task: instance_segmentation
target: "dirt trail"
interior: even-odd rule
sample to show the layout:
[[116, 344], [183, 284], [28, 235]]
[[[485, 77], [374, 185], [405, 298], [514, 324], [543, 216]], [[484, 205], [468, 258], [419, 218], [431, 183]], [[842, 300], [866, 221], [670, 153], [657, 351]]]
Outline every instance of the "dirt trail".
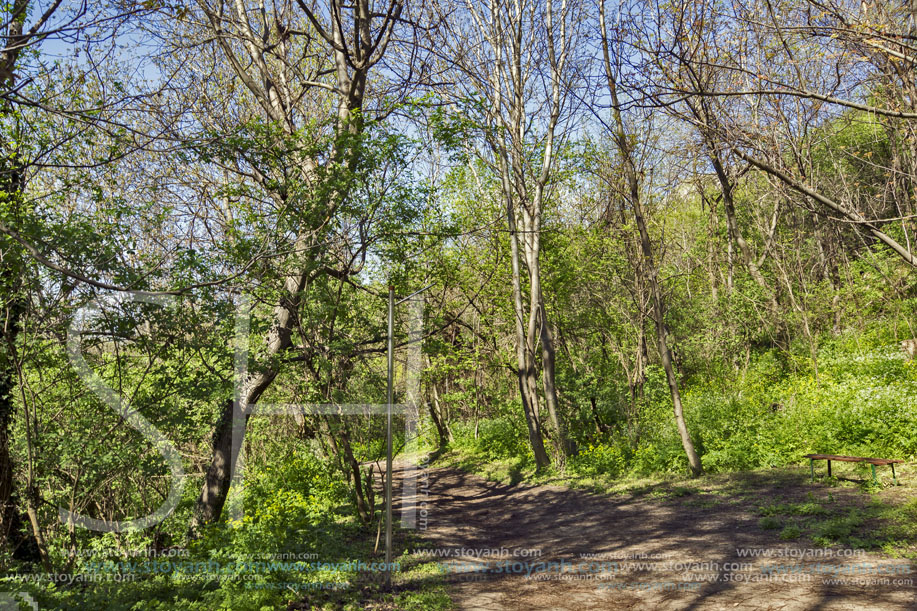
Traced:
[[[781, 541], [776, 533], [758, 528], [758, 516], [736, 501], [708, 501], [698, 498], [606, 497], [556, 486], [503, 485], [451, 468], [422, 468], [418, 502], [426, 502], [426, 528], [421, 534], [449, 569], [450, 592], [460, 610], [709, 609], [852, 610], [917, 609], [916, 576], [910, 562], [875, 554], [853, 557], [789, 557], [806, 554], [804, 544]], [[739, 549], [771, 550], [771, 558], [739, 557]], [[771, 493], [762, 477], [761, 502]], [[905, 566], [908, 573], [876, 575], [874, 571], [900, 571]], [[894, 581], [911, 579], [911, 586]]]

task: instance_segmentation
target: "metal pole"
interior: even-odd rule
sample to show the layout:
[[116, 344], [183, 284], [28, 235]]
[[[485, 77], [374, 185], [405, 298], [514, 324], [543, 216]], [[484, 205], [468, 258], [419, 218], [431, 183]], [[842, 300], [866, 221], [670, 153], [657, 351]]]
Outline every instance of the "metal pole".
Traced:
[[[391, 589], [392, 557], [392, 495], [393, 457], [392, 422], [393, 396], [393, 314], [395, 302], [394, 297], [394, 286], [390, 285], [388, 297], [388, 331], [387, 352], [388, 376], [387, 383], [386, 454], [385, 505], [386, 516], [385, 521], [386, 526], [385, 539], [385, 564], [384, 571], [385, 587]], [[428, 289], [433, 285], [430, 285], [398, 301], [399, 304]]]
[[394, 299], [394, 287], [389, 285], [388, 310], [388, 343], [387, 352], [388, 366], [387, 399], [386, 444], [387, 444], [385, 497], [386, 511], [385, 556], [385, 588], [391, 588], [392, 540], [392, 481], [393, 469], [392, 414], [393, 392], [393, 321]]

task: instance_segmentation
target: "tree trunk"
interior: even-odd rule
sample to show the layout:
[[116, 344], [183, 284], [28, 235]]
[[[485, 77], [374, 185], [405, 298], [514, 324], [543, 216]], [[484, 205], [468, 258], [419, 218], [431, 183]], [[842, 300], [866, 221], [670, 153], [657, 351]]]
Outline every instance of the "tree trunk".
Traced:
[[454, 441], [453, 435], [444, 418], [440, 402], [439, 395], [436, 383], [431, 383], [430, 387], [432, 391], [433, 401], [429, 403], [429, 411], [437, 431], [439, 442], [439, 447], [442, 448]]
[[4, 351], [2, 362], [0, 362], [0, 544], [14, 551], [18, 547], [16, 543], [23, 526], [14, 490], [13, 467], [10, 451], [9, 427], [14, 413], [13, 393], [15, 385], [9, 345], [13, 342], [19, 322], [18, 315], [12, 313], [17, 308], [8, 306], [5, 310], [7, 330], [0, 328], [0, 333], [6, 336], [0, 350]]
[[240, 410], [233, 399], [226, 399], [223, 406], [211, 440], [211, 462], [205, 477], [205, 482], [197, 502], [191, 524], [191, 531], [195, 532], [199, 526], [215, 522], [221, 515], [231, 483], [231, 477], [238, 454], [238, 448], [233, 448], [232, 440], [234, 427], [242, 427], [236, 434], [242, 436], [249, 417]]
[[734, 196], [734, 185], [727, 173], [718, 154], [713, 148], [712, 140], [708, 139], [709, 156], [721, 186], [725, 214], [730, 240], [736, 244], [744, 264], [755, 282], [763, 289], [768, 296], [769, 307], [774, 314], [778, 311], [778, 305], [774, 290], [768, 284], [760, 270], [748, 244], [737, 223]]
[[516, 233], [515, 213], [511, 198], [512, 191], [506, 184], [504, 196], [507, 202], [507, 217], [510, 234], [512, 283], [516, 339], [517, 373], [523, 410], [527, 425], [529, 441], [536, 463], [536, 470], [542, 470], [550, 465], [550, 460], [545, 450], [538, 417], [538, 405], [534, 382], [535, 374], [531, 350], [528, 344], [523, 323], [525, 315], [522, 299], [518, 237]]
[[[368, 0], [360, 0], [350, 5], [335, 0], [326, 7], [340, 26], [318, 32], [329, 46], [328, 53], [333, 59], [336, 81], [337, 131], [338, 139], [331, 156], [331, 163], [355, 171], [353, 136], [362, 133], [363, 123], [361, 112], [368, 72], [382, 57], [394, 23], [398, 22], [404, 3], [392, 1], [387, 12], [377, 13], [370, 10]], [[284, 101], [281, 92], [291, 93], [284, 77], [279, 77], [265, 60], [269, 50], [266, 46], [261, 47], [245, 12], [241, 11], [233, 17], [205, 9], [214, 36], [239, 79], [258, 99], [265, 112], [265, 119], [281, 125], [290, 136], [296, 133], [296, 112]], [[191, 523], [191, 528], [218, 520], [226, 500], [238, 451], [233, 441], [242, 441], [249, 412], [278, 374], [278, 365], [266, 363], [265, 369], [240, 381], [241, 391], [238, 396], [225, 401], [212, 439], [212, 457]], [[309, 262], [301, 262], [302, 253], [312, 253], [322, 228], [326, 226], [345, 194], [336, 188], [324, 194], [325, 214], [312, 213], [304, 219], [292, 250], [294, 254], [288, 264], [295, 271], [285, 279], [280, 302], [273, 310], [274, 321], [267, 339], [266, 359], [276, 357], [291, 346], [291, 333], [305, 287], [312, 272]], [[247, 51], [240, 57], [223, 32], [227, 24], [241, 29]], [[316, 158], [303, 155], [298, 161], [304, 179], [311, 184], [315, 183]], [[346, 36], [340, 18], [345, 9], [352, 9], [353, 36]], [[268, 184], [264, 187], [281, 206], [287, 208], [286, 195]], [[369, 34], [373, 20], [381, 20], [383, 24], [376, 39]], [[312, 23], [317, 23], [316, 15], [302, 1], [299, 5]]]
[[556, 353], [553, 336], [548, 321], [543, 297], [539, 285], [538, 305], [540, 316], [540, 340], [542, 348], [542, 369], [545, 400], [551, 422], [555, 432], [557, 448], [561, 456], [571, 456], [573, 449], [572, 444], [569, 438], [563, 421], [559, 414], [557, 394], [555, 379], [555, 371]]
[[42, 565], [46, 571], [51, 571], [52, 567], [46, 544], [40, 522], [38, 517], [37, 506], [38, 492], [34, 489], [27, 492], [26, 501], [26, 515], [28, 516], [36, 546]]
[[353, 484], [355, 505], [361, 521], [365, 524], [370, 524], [373, 520], [375, 511], [371, 481], [371, 469], [365, 483], [359, 464], [354, 455], [350, 441], [349, 431], [346, 423], [342, 423], [338, 432], [341, 442], [340, 447], [343, 451], [343, 459], [349, 470], [349, 474]]
[[[238, 399], [230, 397], [224, 401], [211, 442], [212, 453], [211, 462], [205, 477], [205, 482], [197, 502], [191, 524], [192, 533], [201, 525], [214, 522], [219, 519], [228, 494], [235, 465], [250, 415], [250, 411], [273, 381], [278, 372], [277, 366], [269, 366], [259, 373], [247, 375], [246, 379], [236, 381], [240, 388]], [[268, 336], [267, 349], [268, 358], [276, 356], [290, 347], [292, 331], [299, 302], [308, 276], [303, 274], [296, 277], [288, 277], [285, 283], [285, 296], [280, 305], [274, 307], [274, 323]]]
[[645, 265], [645, 274], [649, 285], [653, 303], [657, 335], [657, 345], [666, 375], [671, 394], [676, 425], [692, 472], [695, 476], [702, 474], [702, 467], [685, 422], [677, 377], [672, 360], [671, 352], [668, 345], [666, 329], [664, 322], [665, 308], [658, 281], [658, 270], [655, 266], [651, 244], [638, 194], [635, 190], [636, 178], [635, 173], [627, 172], [635, 178], [631, 189], [634, 200], [634, 216], [640, 235]]
[[602, 45], [607, 82], [615, 125], [614, 138], [621, 157], [628, 191], [627, 195], [640, 238], [643, 259], [643, 263], [640, 268], [649, 287], [655, 314], [657, 334], [657, 344], [671, 393], [676, 424], [692, 473], [696, 476], [702, 474], [702, 466], [685, 423], [679, 388], [667, 340], [664, 319], [665, 312], [664, 303], [658, 281], [658, 271], [654, 259], [651, 240], [646, 225], [645, 218], [640, 192], [640, 185], [629, 136], [626, 131], [617, 92], [617, 87], [611, 62], [609, 44], [605, 27], [605, 5], [600, 3], [600, 24], [602, 32]]
[[708, 279], [710, 286], [712, 303], [717, 304], [719, 298], [718, 291], [718, 282], [717, 271], [719, 266], [716, 255], [716, 243], [715, 236], [718, 223], [715, 208], [715, 202], [709, 201], [705, 196], [703, 192], [703, 186], [699, 187], [701, 193], [702, 200], [707, 201], [709, 206], [708, 227], [707, 264]]
[[593, 395], [589, 397], [591, 409], [591, 414], [593, 418], [593, 421], [596, 426], [596, 432], [599, 434], [606, 434], [608, 431], [608, 426], [602, 422], [598, 412], [597, 403], [597, 398]]

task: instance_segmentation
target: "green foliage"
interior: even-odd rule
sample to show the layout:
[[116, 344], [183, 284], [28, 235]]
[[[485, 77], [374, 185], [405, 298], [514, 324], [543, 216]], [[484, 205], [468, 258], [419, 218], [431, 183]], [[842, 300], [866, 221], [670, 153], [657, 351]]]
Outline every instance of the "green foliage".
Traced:
[[[897, 345], [883, 344], [881, 334], [872, 339], [865, 335], [840, 336], [824, 342], [818, 353], [819, 375], [816, 380], [809, 364], [791, 368], [775, 350], [767, 350], [753, 357], [747, 369], [737, 374], [701, 380], [686, 387], [683, 393], [687, 419], [707, 472], [724, 472], [800, 464], [804, 454], [816, 452], [912, 459], [917, 455], [917, 373], [915, 362], [907, 360]], [[686, 472], [686, 462], [671, 414], [671, 401], [662, 371], [650, 366], [638, 418], [656, 425], [644, 427], [635, 444], [620, 427], [605, 437], [589, 439], [569, 461], [568, 468], [585, 477], [615, 478]], [[472, 429], [463, 423], [456, 426], [459, 446], [488, 460], [510, 459], [529, 455], [523, 422], [505, 417], [480, 422], [478, 440], [471, 437]], [[820, 515], [825, 510], [811, 502], [791, 510], [798, 515]]]
[[856, 508], [851, 508], [846, 515], [836, 517], [825, 520], [816, 526], [815, 533], [812, 538], [815, 543], [820, 545], [827, 546], [834, 545], [847, 542], [851, 536], [865, 521], [865, 517], [861, 511]]
[[[668, 146], [683, 148], [681, 129], [626, 136], [638, 158], [640, 187], [666, 312], [655, 312], [646, 285], [652, 275], [636, 235], [620, 156], [607, 138], [572, 140], [574, 133], [593, 133], [586, 124], [550, 141], [557, 155], [542, 201], [530, 196], [544, 169], [543, 110], [526, 102], [521, 134], [508, 134], [481, 93], [443, 101], [430, 94], [393, 109], [390, 99], [348, 99], [352, 116], [341, 120], [336, 97], [326, 97], [328, 55], [294, 45], [312, 45], [308, 20], [282, 18], [266, 66], [294, 80], [282, 102], [273, 83], [261, 98], [220, 61], [185, 41], [151, 61], [173, 81], [153, 98], [125, 78], [132, 70], [100, 60], [94, 77], [76, 60], [42, 58], [36, 48], [25, 48], [16, 62], [16, 92], [0, 108], [0, 219], [43, 257], [78, 273], [60, 274], [7, 231], [0, 236], [0, 318], [6, 321], [0, 346], [0, 380], [15, 476], [34, 501], [53, 569], [92, 570], [91, 557], [124, 559], [126, 550], [182, 543], [209, 456], [208, 438], [235, 382], [234, 317], [240, 294], [251, 297], [250, 372], [271, 372], [263, 403], [379, 403], [385, 395], [384, 312], [379, 296], [390, 283], [402, 295], [431, 284], [425, 315], [421, 403], [431, 401], [451, 428], [462, 456], [497, 465], [516, 481], [534, 465], [514, 375], [516, 313], [511, 299], [506, 197], [498, 166], [511, 160], [523, 244], [538, 236], [546, 316], [530, 318], [555, 336], [560, 415], [578, 449], [561, 467], [593, 481], [685, 474], [688, 464], [673, 417], [673, 398], [659, 358], [654, 316], [668, 329], [689, 431], [708, 473], [797, 465], [809, 451], [915, 459], [917, 453], [917, 362], [905, 360], [896, 343], [914, 334], [917, 293], [913, 272], [857, 223], [840, 223], [722, 153], [734, 186], [734, 226], [726, 222], [721, 184], [691, 162], [708, 165], [693, 146], [677, 151], [679, 176], [649, 170], [672, 161]], [[353, 460], [369, 488], [368, 465], [384, 454], [381, 419], [306, 419], [293, 424], [249, 423], [245, 490], [232, 490], [225, 520], [206, 527], [190, 548], [190, 561], [236, 567], [214, 577], [184, 566], [124, 583], [33, 586], [44, 606], [60, 608], [173, 609], [256, 609], [281, 607], [307, 584], [363, 578], [347, 570], [272, 568], [247, 577], [237, 564], [259, 554], [321, 553], [323, 561], [372, 557], [375, 531], [354, 519]], [[913, 136], [888, 117], [850, 110], [807, 118], [795, 168], [814, 188], [862, 213], [903, 244], [912, 244], [913, 185], [902, 168], [913, 167]], [[65, 347], [70, 320], [100, 294], [92, 283], [75, 282], [77, 275], [144, 290], [202, 285], [166, 309], [120, 302], [106, 306], [81, 346], [87, 362], [121, 400], [149, 420], [178, 448], [192, 481], [172, 516], [147, 532], [97, 534], [60, 524], [58, 507], [114, 521], [148, 514], [164, 497], [172, 476], [155, 448], [90, 391], [71, 366]], [[806, 534], [823, 543], [855, 541], [866, 513], [837, 514], [828, 500], [762, 505], [759, 525], [790, 541]], [[374, 595], [403, 609], [448, 607], [441, 590]], [[272, 355], [277, 304], [288, 305], [293, 323], [278, 334], [293, 347]], [[310, 603], [358, 609], [364, 601], [356, 594], [309, 596]], [[183, 23], [190, 12], [152, 0], [141, 5]], [[913, 533], [916, 509], [908, 504], [894, 532]], [[392, 92], [375, 75], [351, 91]], [[407, 396], [407, 373], [395, 372], [396, 402]], [[492, 145], [512, 139], [513, 160], [500, 159]], [[694, 495], [695, 487], [653, 491], [667, 498]], [[424, 121], [406, 129], [377, 112]], [[539, 375], [545, 359], [537, 340], [530, 346]], [[522, 308], [535, 281], [522, 270]], [[402, 312], [396, 326], [397, 342], [408, 337]], [[303, 64], [283, 66], [290, 45]], [[396, 424], [396, 449], [411, 442]], [[272, 100], [274, 111], [262, 113], [255, 99]], [[308, 73], [320, 83], [296, 83]]]
[[248, 528], [237, 528], [243, 524], [230, 523], [230, 542], [222, 547], [231, 553], [242, 555], [291, 551], [298, 553], [321, 549], [328, 551], [327, 533], [336, 507], [347, 503], [347, 490], [342, 480], [329, 464], [318, 459], [310, 448], [301, 446], [281, 454], [258, 471], [255, 477], [246, 479], [244, 504], [245, 513], [242, 521]]
[[787, 525], [780, 533], [779, 537], [783, 540], [793, 540], [797, 539], [802, 535], [802, 531], [799, 526], [795, 525]]
[[456, 438], [455, 444], [457, 448], [463, 448], [489, 460], [524, 457], [530, 454], [524, 421], [520, 414], [514, 417], [509, 415], [480, 422], [478, 429], [478, 435], [475, 439], [473, 425], [469, 423], [461, 424], [455, 427], [453, 432]]
[[690, 421], [695, 423], [705, 444], [704, 464], [710, 471], [733, 470], [798, 463], [804, 454], [813, 452], [903, 458], [917, 456], [917, 437], [909, 424], [917, 415], [917, 388], [912, 379], [911, 364], [897, 346], [883, 346], [868, 350], [845, 351], [836, 343], [828, 343], [819, 353], [819, 377], [803, 371], [786, 376], [778, 381], [771, 376], [761, 375], [759, 367], [752, 367], [728, 390], [693, 387], [685, 398]]
[[[96, 581], [73, 584], [15, 584], [34, 595], [43, 608], [68, 609], [104, 608], [129, 611], [154, 610], [211, 611], [216, 609], [251, 611], [285, 608], [289, 601], [305, 598], [338, 608], [361, 609], [367, 600], [383, 600], [391, 596], [378, 591], [378, 575], [359, 571], [346, 565], [353, 561], [382, 561], [372, 551], [373, 534], [355, 522], [346, 501], [346, 488], [332, 467], [302, 445], [288, 454], [274, 453], [266, 465], [250, 464], [243, 498], [244, 516], [241, 520], [228, 519], [204, 528], [200, 536], [174, 556], [126, 556], [125, 551], [145, 549], [153, 543], [148, 532], [97, 535], [87, 542], [71, 571], [74, 575], [95, 576]], [[417, 563], [406, 551], [399, 561], [406, 568], [403, 575], [396, 572], [395, 579], [405, 585], [397, 596], [398, 609], [451, 609], [451, 602], [441, 585], [435, 563]], [[322, 584], [337, 584], [335, 588], [323, 588]]]
[[605, 444], [601, 443], [597, 445], [590, 444], [571, 459], [570, 466], [575, 472], [588, 476], [604, 476], [614, 478], [626, 473], [630, 455], [629, 449], [626, 444], [618, 443]]
[[765, 516], [759, 520], [758, 524], [759, 528], [767, 530], [780, 529], [783, 525], [783, 521], [778, 518], [771, 516]]

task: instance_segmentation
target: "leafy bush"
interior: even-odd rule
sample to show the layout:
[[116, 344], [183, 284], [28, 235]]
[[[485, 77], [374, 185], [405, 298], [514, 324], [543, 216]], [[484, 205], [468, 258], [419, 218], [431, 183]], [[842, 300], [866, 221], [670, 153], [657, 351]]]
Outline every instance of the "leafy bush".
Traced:
[[527, 456], [531, 453], [526, 432], [526, 425], [521, 416], [515, 417], [506, 415], [493, 419], [481, 421], [478, 426], [478, 437], [474, 437], [474, 426], [470, 423], [461, 423], [454, 427], [455, 445], [459, 448], [464, 449], [489, 460], [498, 460], [512, 458], [522, 458]]
[[780, 528], [783, 526], [782, 520], [776, 517], [772, 516], [765, 516], [759, 520], [758, 524], [759, 528], [767, 530], [772, 530]]
[[800, 527], [796, 525], [789, 525], [782, 530], [779, 536], [781, 540], [793, 540], [798, 539], [802, 535], [802, 531]]
[[[917, 361], [908, 361], [897, 345], [889, 343], [889, 331], [880, 329], [869, 333], [844, 335], [826, 340], [818, 353], [818, 376], [815, 372], [807, 348], [788, 354], [769, 349], [752, 357], [745, 371], [684, 383], [683, 398], [688, 426], [706, 471], [722, 472], [799, 464], [807, 453], [833, 453], [913, 459], [917, 454]], [[675, 426], [668, 389], [662, 368], [650, 366], [635, 425], [636, 439], [626, 434], [623, 426], [615, 426], [607, 436], [586, 436], [577, 456], [570, 458], [569, 467], [583, 476], [625, 477], [687, 472], [687, 461]], [[457, 444], [487, 460], [528, 459], [530, 451], [521, 414], [508, 412], [496, 419], [481, 421], [477, 440], [469, 423], [456, 426]]]
[[616, 477], [626, 472], [630, 457], [625, 444], [619, 442], [610, 444], [602, 443], [595, 445], [591, 444], [580, 450], [579, 454], [570, 460], [570, 467], [576, 472], [586, 476], [603, 476]]

